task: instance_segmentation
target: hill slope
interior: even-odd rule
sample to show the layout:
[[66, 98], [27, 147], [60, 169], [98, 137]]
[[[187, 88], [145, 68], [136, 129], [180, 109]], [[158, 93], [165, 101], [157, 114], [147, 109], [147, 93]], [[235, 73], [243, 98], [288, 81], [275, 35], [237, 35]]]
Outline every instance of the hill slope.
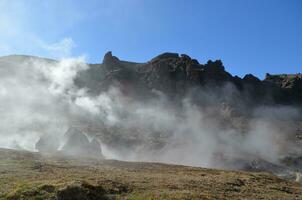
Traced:
[[[242, 78], [234, 76], [227, 72], [220, 60], [212, 61], [202, 64], [186, 55], [171, 53], [164, 53], [144, 63], [122, 61], [108, 52], [101, 64], [87, 64], [80, 59], [64, 59], [60, 61], [26, 56], [10, 56], [0, 58], [0, 116], [2, 120], [0, 126], [0, 147], [32, 150], [36, 148], [55, 155], [45, 157], [40, 154], [5, 150], [1, 150], [1, 193], [3, 199], [50, 199], [56, 197], [63, 199], [75, 192], [83, 199], [91, 195], [98, 198], [113, 197], [141, 199], [145, 197], [163, 198], [167, 196], [171, 198], [207, 198], [212, 199], [231, 198], [272, 199], [299, 199], [300, 188], [298, 184], [285, 181], [268, 174], [224, 171], [141, 162], [157, 162], [214, 168], [240, 170], [255, 172], [269, 172], [284, 178], [301, 182], [302, 150], [302, 93], [301, 74], [267, 75], [264, 81], [250, 74]], [[67, 141], [78, 141], [68, 138], [68, 130], [76, 130], [87, 137], [79, 142], [71, 143], [70, 148], [82, 146], [81, 151], [91, 143], [97, 146], [89, 146], [89, 151], [95, 148], [108, 159], [142, 161], [138, 163], [133, 163], [114, 161], [78, 160], [57, 155], [58, 147], [64, 147]], [[79, 156], [82, 152], [74, 151], [70, 154]], [[38, 141], [51, 149], [41, 148]]]
[[43, 156], [37, 153], [24, 152], [11, 150], [0, 149], [0, 199], [9, 199], [14, 200], [21, 199], [26, 200], [39, 199], [48, 200], [57, 198], [61, 200], [68, 199], [80, 199], [84, 200], [101, 199], [273, 199], [302, 199], [302, 188], [300, 184], [283, 180], [278, 178], [273, 175], [265, 173], [254, 173], [218, 170], [154, 163], [125, 162], [110, 160], [103, 161], [91, 160], [81, 160], [69, 158], [64, 158], [60, 156]]

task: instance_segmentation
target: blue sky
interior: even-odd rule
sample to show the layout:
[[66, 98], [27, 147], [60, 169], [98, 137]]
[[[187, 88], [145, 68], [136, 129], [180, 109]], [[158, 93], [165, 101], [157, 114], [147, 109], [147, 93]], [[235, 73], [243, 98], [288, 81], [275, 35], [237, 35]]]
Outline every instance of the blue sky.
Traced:
[[72, 56], [85, 56], [88, 62], [93, 63], [101, 62], [104, 53], [110, 49], [119, 59], [143, 62], [148, 60], [160, 53], [168, 51], [188, 54], [203, 63], [210, 59], [221, 59], [227, 70], [233, 74], [241, 76], [247, 73], [251, 73], [263, 78], [266, 72], [273, 73], [293, 73], [302, 72], [302, 1], [298, 0], [39, 0], [0, 0], [0, 56], [12, 54], [26, 54], [56, 58]]

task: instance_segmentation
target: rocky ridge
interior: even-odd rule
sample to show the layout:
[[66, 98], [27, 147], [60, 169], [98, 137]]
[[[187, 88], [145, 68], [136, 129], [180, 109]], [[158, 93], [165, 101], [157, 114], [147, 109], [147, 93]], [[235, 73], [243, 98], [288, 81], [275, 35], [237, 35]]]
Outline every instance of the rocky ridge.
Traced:
[[109, 52], [105, 54], [102, 64], [91, 65], [89, 69], [80, 73], [75, 82], [80, 87], [88, 87], [91, 93], [98, 94], [102, 91], [113, 85], [117, 85], [122, 88], [126, 88], [131, 91], [135, 90], [136, 95], [145, 95], [153, 90], [158, 90], [172, 97], [177, 97], [187, 95], [192, 89], [199, 88], [211, 88], [220, 87], [226, 83], [230, 83], [239, 91], [241, 98], [254, 104], [266, 104], [301, 105], [302, 101], [302, 74], [289, 74], [273, 75], [267, 74], [265, 79], [261, 80], [251, 74], [248, 74], [242, 78], [232, 75], [226, 71], [221, 60], [214, 61], [210, 60], [204, 64], [200, 64], [197, 60], [192, 58], [185, 54], [169, 53], [164, 53], [156, 57], [145, 63], [138, 63], [122, 61]]

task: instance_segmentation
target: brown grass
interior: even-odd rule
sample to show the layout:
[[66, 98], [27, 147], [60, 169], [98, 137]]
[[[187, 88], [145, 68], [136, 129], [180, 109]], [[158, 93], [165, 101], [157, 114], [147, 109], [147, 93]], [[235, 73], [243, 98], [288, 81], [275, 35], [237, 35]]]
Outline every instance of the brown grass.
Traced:
[[156, 163], [143, 163], [125, 162], [110, 160], [101, 161], [86, 159], [81, 160], [56, 156], [43, 156], [36, 154], [2, 149], [0, 152], [0, 199], [9, 199], [14, 200], [21, 199], [28, 200], [41, 199], [45, 200], [52, 199], [56, 199], [57, 193], [68, 186], [77, 185], [82, 188], [83, 184], [90, 188], [99, 187], [104, 192], [107, 199], [213, 199], [302, 199], [302, 187], [300, 184], [283, 180], [273, 175], [265, 173], [253, 173], [234, 171], [227, 171], [181, 166]]

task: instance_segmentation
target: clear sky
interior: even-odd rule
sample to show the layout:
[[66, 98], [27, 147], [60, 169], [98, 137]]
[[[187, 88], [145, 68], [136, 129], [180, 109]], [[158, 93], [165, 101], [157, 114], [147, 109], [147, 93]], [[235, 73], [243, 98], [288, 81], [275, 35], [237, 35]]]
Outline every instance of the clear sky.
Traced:
[[247, 73], [251, 73], [263, 78], [266, 72], [275, 73], [293, 73], [302, 72], [302, 0], [296, 0], [22, 0], [0, 0], [0, 56], [12, 54], [27, 54], [55, 58], [84, 55], [89, 63], [101, 62], [104, 53], [109, 50], [121, 59], [142, 62], [146, 61], [160, 53], [169, 51], [187, 54], [203, 63], [210, 59], [221, 59], [227, 70], [233, 74], [241, 76]]

